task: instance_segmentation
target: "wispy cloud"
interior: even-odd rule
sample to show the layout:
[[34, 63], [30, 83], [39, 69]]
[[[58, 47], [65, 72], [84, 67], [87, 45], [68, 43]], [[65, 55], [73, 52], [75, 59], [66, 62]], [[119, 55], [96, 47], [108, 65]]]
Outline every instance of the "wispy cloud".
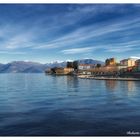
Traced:
[[[69, 8], [69, 12], [64, 13], [64, 17], [62, 20], [63, 24], [58, 25], [58, 21], [57, 23], [56, 20], [58, 16], [50, 17], [54, 22], [53, 21], [53, 26], [47, 25], [47, 27], [40, 31], [40, 27], [39, 30], [37, 27], [41, 25], [45, 22], [46, 22], [46, 18], [40, 20], [35, 23], [33, 23], [34, 26], [28, 30], [27, 30], [22, 29], [21, 31], [19, 27], [17, 31], [16, 30], [16, 34], [14, 34], [14, 30], [10, 35], [6, 33], [5, 35], [5, 30], [1, 33], [5, 38], [6, 42], [5, 42], [1, 45], [7, 49], [18, 49], [22, 48], [39, 49], [51, 49], [67, 47], [72, 47], [72, 46], [76, 47], [80, 47], [83, 42], [87, 42], [88, 40], [93, 39], [94, 43], [96, 40], [96, 38], [100, 38], [101, 36], [105, 36], [108, 34], [114, 34], [118, 32], [126, 31], [137, 26], [139, 26], [140, 19], [139, 18], [131, 20], [131, 19], [128, 20], [122, 19], [116, 22], [116, 21], [109, 23], [99, 23], [90, 25], [85, 27], [81, 26], [69, 33], [64, 33], [63, 35], [59, 36], [58, 35], [56, 39], [50, 39], [50, 41], [41, 40], [41, 36], [45, 35], [47, 40], [47, 36], [48, 38], [49, 36], [50, 31], [52, 34], [56, 32], [56, 28], [59, 28], [60, 30], [64, 29], [66, 25], [72, 26], [66, 20], [69, 16], [70, 15], [73, 17], [78, 14], [79, 14], [79, 16], [83, 17], [82, 13], [88, 14], [86, 13], [92, 12], [92, 16], [98, 13], [97, 11], [104, 12], [113, 12], [111, 11], [118, 7], [114, 5], [85, 5], [81, 6], [77, 5], [78, 6], [70, 6]], [[76, 17], [74, 21], [78, 22], [79, 21]], [[7, 28], [7, 32], [12, 27], [9, 26], [9, 28]], [[85, 43], [82, 47], [85, 47]], [[40, 41], [38, 43], [37, 39], [38, 40]], [[116, 48], [116, 50], [120, 50], [118, 49]], [[100, 8], [103, 7], [105, 8]], [[82, 20], [84, 19], [79, 19]]]
[[130, 58], [136, 59], [140, 59], [140, 55], [138, 56], [130, 56]]
[[135, 41], [130, 41], [121, 43], [119, 42], [112, 45], [108, 44], [109, 45], [104, 46], [104, 49], [108, 52], [125, 53], [124, 52], [135, 50], [140, 50], [139, 46], [140, 42], [140, 40], [133, 40]]
[[[10, 23], [9, 24], [7, 23], [6, 25], [2, 25], [2, 27], [0, 24], [0, 28], [2, 28], [2, 30], [0, 32], [0, 42], [1, 40], [0, 46], [0, 50], [6, 51], [10, 50], [14, 50], [19, 49], [26, 48], [30, 46], [31, 46], [34, 36], [34, 30], [30, 29], [31, 30], [24, 30], [23, 27], [18, 26], [20, 25], [14, 25]], [[18, 27], [15, 27], [16, 26]]]
[[[134, 57], [136, 51], [140, 51], [139, 47], [140, 41], [140, 36], [139, 38], [140, 30], [140, 19], [139, 15], [140, 11], [138, 5], [132, 5], [126, 6], [128, 5], [101, 4], [103, 5], [95, 4], [80, 4], [72, 5], [74, 4], [58, 5], [39, 5], [33, 6], [32, 4], [19, 7], [17, 6], [19, 5], [13, 6], [13, 10], [9, 8], [9, 10], [5, 11], [6, 8], [0, 8], [0, 15], [1, 16], [0, 23], [0, 54], [23, 54], [26, 52], [28, 55], [31, 51], [32, 53], [27, 60], [31, 57], [41, 57], [45, 61], [44, 59], [60, 59], [70, 59], [74, 60], [77, 56], [76, 54], [88, 57], [93, 55], [92, 52], [97, 54], [93, 54], [98, 57], [99, 55], [103, 56], [103, 54], [110, 55], [117, 53], [122, 54], [130, 53], [133, 51]], [[19, 13], [17, 15], [14, 13]], [[62, 54], [59, 56], [60, 52]]]
[[[82, 46], [80, 45], [84, 43], [82, 42], [87, 42], [87, 41], [92, 39], [94, 43], [95, 41], [96, 43], [96, 38], [102, 38], [103, 36], [107, 36], [109, 34], [115, 34], [130, 30], [132, 29], [130, 28], [134, 28], [138, 26], [139, 26], [140, 19], [136, 19], [134, 20], [122, 20], [121, 23], [116, 23], [116, 22], [108, 24], [95, 24], [90, 26], [84, 27], [79, 28], [68, 34], [64, 34], [64, 36], [60, 37], [57, 38], [57, 39], [49, 41], [50, 42], [44, 42], [36, 45], [33, 49], [50, 49], [61, 48], [70, 46]], [[99, 44], [103, 46], [104, 44], [102, 45], [101, 43], [103, 42], [98, 42]], [[93, 49], [95, 47], [96, 45], [93, 45]], [[127, 41], [123, 43], [125, 43], [129, 40], [125, 40]], [[124, 35], [127, 36], [127, 34]], [[114, 44], [113, 44], [114, 46], [116, 45]], [[133, 34], [133, 31], [132, 32]], [[84, 45], [83, 46], [84, 48]], [[117, 51], [117, 48], [116, 49]]]
[[94, 48], [90, 47], [85, 47], [87, 48], [78, 48], [70, 49], [62, 50], [61, 52], [65, 54], [73, 54], [84, 53], [89, 52]]
[[12, 52], [14, 51], [0, 51], [0, 54], [4, 54], [13, 55], [19, 54], [17, 55], [22, 55], [27, 54], [25, 52], [17, 51]]

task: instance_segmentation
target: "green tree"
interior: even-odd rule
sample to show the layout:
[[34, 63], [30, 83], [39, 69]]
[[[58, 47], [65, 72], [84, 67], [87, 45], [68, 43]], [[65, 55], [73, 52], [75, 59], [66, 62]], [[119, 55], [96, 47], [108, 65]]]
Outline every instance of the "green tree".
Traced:
[[74, 71], [75, 70], [79, 69], [78, 68], [78, 61], [74, 61], [73, 64]]
[[101, 64], [97, 64], [96, 67], [99, 68], [101, 67]]
[[73, 68], [73, 62], [67, 62], [67, 68]]

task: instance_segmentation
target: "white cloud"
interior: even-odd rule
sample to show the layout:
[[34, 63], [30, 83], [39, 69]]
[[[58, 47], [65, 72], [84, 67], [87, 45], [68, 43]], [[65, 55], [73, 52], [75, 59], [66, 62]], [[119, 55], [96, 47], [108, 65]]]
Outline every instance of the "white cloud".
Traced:
[[140, 55], [139, 57], [137, 56], [131, 56], [130, 58], [136, 59], [140, 59]]
[[[72, 8], [69, 13], [65, 13], [64, 18], [65, 19], [62, 19], [63, 24], [56, 24], [55, 22], [51, 23], [54, 25], [46, 25], [46, 28], [44, 28], [38, 33], [36, 28], [38, 23], [40, 25], [45, 22], [46, 19], [39, 20], [37, 23], [33, 23], [33, 27], [35, 24], [36, 26], [28, 30], [20, 30], [19, 26], [15, 34], [13, 29], [11, 32], [13, 25], [6, 25], [6, 28], [0, 32], [0, 36], [4, 36], [6, 41], [5, 42], [0, 44], [0, 49], [4, 50], [14, 50], [22, 48], [41, 49], [51, 49], [68, 47], [68, 50], [63, 50], [62, 52], [66, 54], [82, 53], [79, 51], [81, 50], [74, 50], [78, 47], [83, 47], [87, 46], [86, 44], [82, 44], [82, 42], [85, 42], [89, 40], [87, 39], [93, 39], [96, 43], [96, 38], [102, 38], [102, 36], [106, 36], [108, 34], [114, 34], [120, 31], [124, 31], [139, 26], [140, 21], [139, 17], [132, 20], [130, 19], [121, 19], [118, 21], [111, 22], [106, 24], [106, 22], [95, 24], [88, 26], [84, 27], [82, 26], [76, 29], [72, 32], [59, 37], [50, 41], [34, 42], [34, 38], [41, 38], [41, 32], [46, 32], [46, 38], [47, 40], [47, 35], [51, 32], [53, 36], [53, 34], [56, 30], [56, 28], [62, 29], [65, 28], [65, 25], [69, 25], [73, 24], [65, 20], [70, 16], [67, 14], [71, 14], [71, 16], [75, 17], [75, 14], [79, 14], [82, 18], [83, 17], [82, 13], [87, 13], [92, 12], [92, 14], [96, 14], [97, 10], [97, 9], [101, 12], [106, 11], [110, 11], [114, 10], [114, 5], [107, 6], [103, 7], [106, 9], [100, 9], [101, 7], [100, 5], [92, 6], [89, 5], [81, 8], [81, 6], [77, 6], [77, 8]], [[101, 43], [103, 42], [98, 42], [101, 46], [96, 45], [92, 46], [92, 49], [96, 49], [101, 48], [105, 49], [109, 52], [116, 52], [129, 51], [133, 49], [134, 49], [134, 44], [138, 45], [138, 43], [132, 42], [132, 46], [131, 47], [127, 45], [122, 43], [120, 45], [119, 43], [107, 44], [105, 47], [104, 43], [102, 46]], [[77, 22], [83, 19], [74, 19], [77, 20], [73, 22]], [[10, 30], [10, 34], [8, 34], [8, 30]], [[53, 20], [55, 20], [56, 16]]]
[[68, 59], [64, 61], [68, 62], [73, 62], [75, 60], [70, 59]]
[[[118, 32], [121, 32], [129, 30], [129, 32], [131, 32], [130, 29], [133, 28], [138, 27], [139, 25], [140, 20], [138, 17], [137, 19], [129, 20], [123, 19], [118, 22], [114, 21], [114, 23], [102, 24], [103, 23], [98, 24], [94, 24], [89, 26], [83, 27], [81, 27], [68, 34], [64, 34], [63, 36], [58, 37], [58, 38], [53, 40], [53, 38], [51, 41], [47, 42], [40, 43], [35, 45], [36, 46], [32, 48], [34, 49], [50, 49], [67, 47], [75, 46], [79, 46], [83, 43], [82, 42], [88, 41], [88, 39], [93, 39], [94, 42], [98, 36], [98, 38], [99, 38], [108, 34], [114, 34]], [[127, 34], [124, 34], [124, 37], [127, 37], [128, 33], [127, 31]], [[135, 39], [134, 41], [131, 43], [135, 43]], [[115, 42], [113, 45], [115, 46]], [[97, 42], [100, 43], [101, 45], [101, 42]], [[125, 42], [123, 43], [128, 43], [126, 42]], [[124, 44], [120, 44], [122, 45]], [[123, 46], [119, 46], [121, 47]]]
[[131, 40], [133, 41], [121, 42], [113, 44], [109, 44], [105, 46], [105, 45], [101, 47], [104, 48], [106, 52], [112, 52], [121, 53], [134, 50], [140, 50], [139, 46], [140, 42], [140, 40]]
[[0, 51], [0, 54], [4, 54], [13, 55], [19, 54], [20, 55], [24, 54], [22, 55], [27, 54], [25, 52], [17, 51]]
[[61, 52], [65, 54], [75, 54], [82, 53], [89, 52], [94, 48], [90, 47], [85, 47], [87, 48], [76, 48], [72, 49], [62, 50]]

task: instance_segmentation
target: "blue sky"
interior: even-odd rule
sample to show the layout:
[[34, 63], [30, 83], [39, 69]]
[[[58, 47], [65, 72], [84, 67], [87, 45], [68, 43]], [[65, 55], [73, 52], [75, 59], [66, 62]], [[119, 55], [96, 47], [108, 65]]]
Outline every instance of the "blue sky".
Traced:
[[23, 4], [19, 5], [11, 4], [7, 5], [1, 4], [0, 7], [0, 63], [5, 63], [16, 60], [19, 61], [24, 60], [33, 61], [37, 61], [43, 63], [51, 62], [57, 60], [61, 61], [66, 60], [72, 60], [86, 58], [98, 59], [103, 61], [107, 58], [111, 57], [115, 57], [119, 60], [124, 58], [133, 57], [140, 57], [140, 5], [132, 4], [127, 5], [125, 4], [58, 4]]

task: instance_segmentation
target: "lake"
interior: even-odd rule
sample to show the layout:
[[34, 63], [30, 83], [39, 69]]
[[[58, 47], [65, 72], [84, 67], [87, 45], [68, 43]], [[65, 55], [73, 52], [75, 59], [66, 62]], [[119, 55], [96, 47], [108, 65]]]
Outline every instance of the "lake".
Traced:
[[124, 136], [129, 135], [130, 132], [136, 132], [138, 133], [133, 135], [139, 135], [140, 131], [140, 81], [110, 81], [100, 80], [80, 79], [76, 77], [66, 76], [51, 76], [43, 74], [0, 74], [0, 136], [112, 136]]

